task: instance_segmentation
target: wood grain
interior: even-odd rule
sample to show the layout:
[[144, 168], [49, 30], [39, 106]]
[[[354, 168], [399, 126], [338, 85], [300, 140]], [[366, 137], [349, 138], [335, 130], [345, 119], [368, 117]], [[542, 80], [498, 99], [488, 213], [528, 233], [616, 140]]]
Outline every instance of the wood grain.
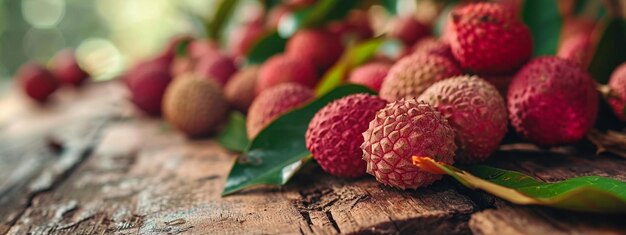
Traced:
[[[59, 96], [49, 108], [28, 107], [19, 111], [23, 118], [6, 119], [0, 127], [0, 206], [1, 234], [286, 234], [470, 234], [493, 234], [626, 233], [622, 216], [580, 214], [537, 207], [515, 206], [481, 192], [467, 189], [448, 178], [420, 190], [402, 191], [383, 186], [370, 177], [354, 180], [344, 180], [324, 174], [315, 164], [309, 164], [284, 187], [256, 187], [228, 197], [220, 196], [227, 174], [237, 155], [223, 149], [213, 140], [189, 140], [169, 128], [163, 121], [136, 113], [126, 101], [123, 87], [116, 84], [90, 85], [86, 90]], [[550, 182], [581, 175], [600, 175], [626, 181], [626, 160], [614, 157], [599, 157], [570, 148], [541, 151], [530, 145], [506, 145], [490, 160], [489, 165], [522, 171]]]

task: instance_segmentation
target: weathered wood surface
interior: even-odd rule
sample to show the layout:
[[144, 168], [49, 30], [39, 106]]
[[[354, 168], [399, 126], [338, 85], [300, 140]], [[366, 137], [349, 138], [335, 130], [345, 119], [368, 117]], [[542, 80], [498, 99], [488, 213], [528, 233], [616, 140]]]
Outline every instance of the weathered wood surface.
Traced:
[[[236, 157], [211, 140], [187, 140], [158, 120], [137, 115], [125, 100], [122, 86], [111, 83], [88, 86], [84, 91], [63, 91], [51, 105], [43, 108], [34, 106], [12, 92], [0, 99], [0, 234], [273, 234], [280, 233], [325, 234], [348, 233], [403, 234], [566, 234], [574, 233], [596, 234], [626, 234], [626, 217], [575, 213], [537, 207], [526, 207], [511, 205], [481, 192], [466, 189], [448, 178], [418, 191], [402, 191], [382, 186], [370, 177], [354, 180], [343, 180], [324, 174], [315, 164], [309, 164], [285, 188], [261, 187], [223, 198], [220, 194], [228, 171]], [[508, 145], [489, 164], [532, 174], [549, 182], [580, 175], [601, 175], [626, 181], [626, 161], [620, 158], [577, 153], [567, 149], [550, 152], [537, 151], [526, 145]]]

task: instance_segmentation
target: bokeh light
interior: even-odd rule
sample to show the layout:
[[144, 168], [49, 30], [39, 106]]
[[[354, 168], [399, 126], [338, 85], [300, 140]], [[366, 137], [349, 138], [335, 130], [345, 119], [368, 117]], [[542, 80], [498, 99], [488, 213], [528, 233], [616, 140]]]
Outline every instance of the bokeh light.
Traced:
[[22, 0], [22, 13], [25, 20], [27, 22], [34, 27], [39, 28], [50, 28], [56, 26], [60, 22], [63, 17], [65, 13], [66, 7], [65, 0]]
[[83, 68], [92, 75], [93, 80], [108, 80], [120, 75], [124, 68], [124, 60], [118, 48], [109, 40], [101, 38], [91, 38], [85, 40], [77, 49], [77, 58]]

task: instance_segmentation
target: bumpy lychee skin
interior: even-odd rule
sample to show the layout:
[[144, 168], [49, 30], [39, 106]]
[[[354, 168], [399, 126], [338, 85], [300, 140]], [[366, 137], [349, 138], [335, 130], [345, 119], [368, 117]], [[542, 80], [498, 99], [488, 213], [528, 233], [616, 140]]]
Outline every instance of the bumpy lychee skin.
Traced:
[[248, 116], [246, 126], [247, 130], [247, 134], [250, 139], [254, 139], [258, 133], [276, 118], [281, 115], [305, 104], [314, 97], [314, 93], [310, 88], [294, 83], [284, 83], [271, 88], [263, 92], [254, 99], [248, 111]]
[[400, 17], [394, 20], [391, 24], [389, 32], [390, 37], [399, 39], [406, 45], [412, 45], [421, 39], [431, 34], [431, 30], [429, 26], [418, 21], [415, 17], [411, 16], [405, 17]]
[[359, 177], [366, 174], [366, 163], [362, 158], [362, 151], [360, 147], [363, 142], [363, 132], [368, 129], [369, 123], [374, 117], [377, 111], [385, 107], [386, 102], [378, 97], [365, 94], [355, 94], [337, 100], [329, 104], [317, 112], [311, 121], [305, 136], [307, 149], [308, 149], [324, 171], [337, 176], [351, 178]]
[[21, 66], [16, 75], [17, 79], [19, 80], [19, 84], [25, 94], [32, 99], [37, 102], [41, 103], [45, 102], [52, 93], [57, 90], [59, 86], [59, 82], [57, 78], [49, 71], [44, 67], [34, 62], [30, 62]]
[[527, 26], [514, 17], [510, 12], [498, 4], [494, 3], [474, 3], [453, 11], [451, 17], [454, 33], [451, 42], [452, 51], [454, 55], [460, 63], [462, 67], [477, 73], [488, 74], [496, 74], [509, 72], [514, 70], [521, 66], [530, 58], [533, 49], [532, 38], [531, 34]]
[[377, 112], [375, 118], [369, 123], [369, 127], [363, 134], [364, 142], [361, 147], [363, 151], [363, 158], [367, 163], [367, 173], [371, 174], [381, 183], [402, 189], [414, 189], [428, 185], [441, 178], [441, 176], [427, 173], [412, 165], [412, 156], [426, 156], [431, 157], [437, 161], [449, 164], [454, 164], [454, 154], [457, 148], [455, 144], [455, 135], [454, 131], [445, 118], [431, 106], [414, 98], [409, 98], [393, 102]]
[[66, 49], [58, 53], [53, 60], [53, 72], [56, 76], [62, 83], [77, 86], [81, 85], [90, 75], [82, 69], [79, 65], [73, 50]]
[[259, 67], [255, 66], [251, 66], [244, 68], [235, 74], [226, 86], [224, 91], [227, 99], [231, 105], [238, 110], [242, 112], [247, 112], [247, 111], [255, 97], [255, 91], [258, 77]]
[[163, 103], [163, 111], [165, 119], [175, 128], [181, 131], [190, 137], [197, 137], [204, 136], [214, 131], [217, 126], [225, 117], [227, 110], [227, 103], [220, 85], [215, 82], [215, 81], [190, 74], [186, 74], [185, 77], [179, 77], [175, 79], [166, 91]]
[[317, 76], [315, 68], [310, 62], [298, 59], [298, 57], [293, 57], [283, 54], [279, 55], [276, 55], [267, 60], [260, 68], [257, 86], [257, 94], [269, 88], [282, 83], [295, 83], [312, 88], [317, 83]]
[[481, 162], [487, 159], [498, 147], [507, 130], [508, 119], [505, 102], [495, 87], [479, 77], [473, 76], [460, 76], [453, 78], [443, 80], [436, 83], [425, 91], [418, 99], [426, 101], [435, 108], [447, 119], [449, 123], [456, 131], [456, 143], [459, 148], [455, 157], [455, 161], [463, 163], [472, 163]]
[[617, 68], [612, 74], [608, 85], [611, 91], [608, 101], [614, 112], [617, 117], [622, 121], [626, 122], [626, 115], [624, 112], [624, 108], [626, 104], [626, 62]]
[[286, 47], [286, 51], [289, 56], [303, 60], [308, 60], [320, 70], [325, 70], [336, 62], [342, 54], [343, 48], [340, 38], [336, 35], [323, 30], [306, 29], [297, 32], [287, 43]]
[[134, 73], [133, 84], [130, 88], [131, 94], [131, 100], [135, 105], [138, 108], [147, 114], [155, 116], [160, 115], [162, 111], [162, 102], [165, 91], [172, 79], [167, 68], [153, 65], [152, 66], [148, 66]]
[[372, 62], [359, 67], [353, 70], [350, 74], [348, 81], [352, 83], [359, 84], [367, 87], [377, 92], [380, 90], [381, 86], [391, 67], [391, 65], [386, 63], [376, 62]]
[[382, 84], [380, 92], [380, 96], [386, 100], [391, 102], [406, 97], [418, 97], [425, 90], [437, 81], [456, 76], [461, 74], [461, 71], [455, 63], [443, 57], [434, 55], [424, 54], [413, 54], [403, 58], [393, 65]]
[[574, 62], [556, 57], [541, 57], [532, 60], [517, 73], [510, 84], [507, 98], [509, 115], [512, 126], [523, 136], [538, 145], [543, 146], [553, 146], [574, 143], [582, 139], [587, 131], [592, 127], [596, 119], [598, 106], [598, 97], [593, 80], [579, 65]]
[[231, 76], [237, 71], [237, 67], [234, 62], [233, 59], [227, 56], [220, 53], [216, 53], [205, 56], [198, 60], [195, 66], [195, 73], [206, 78], [213, 79], [223, 86], [227, 83]]

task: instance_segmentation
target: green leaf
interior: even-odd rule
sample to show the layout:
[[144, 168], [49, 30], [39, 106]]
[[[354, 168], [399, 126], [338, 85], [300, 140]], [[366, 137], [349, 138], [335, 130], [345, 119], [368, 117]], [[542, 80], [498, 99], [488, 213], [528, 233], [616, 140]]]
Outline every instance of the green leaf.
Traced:
[[218, 135], [217, 139], [220, 144], [224, 147], [229, 150], [238, 152], [242, 152], [246, 149], [249, 144], [246, 131], [246, 120], [244, 115], [237, 111], [235, 111], [230, 114], [226, 128]]
[[344, 53], [339, 61], [330, 69], [324, 75], [316, 88], [316, 96], [322, 95], [342, 84], [349, 71], [355, 67], [364, 63], [374, 56], [380, 47], [385, 41], [380, 38], [376, 38], [360, 43], [348, 48]]
[[258, 135], [251, 143], [249, 147], [239, 158], [235, 163], [230, 172], [222, 195], [228, 195], [251, 186], [260, 185], [282, 185], [286, 183], [304, 163], [310, 154], [306, 148], [304, 136], [310, 121], [317, 111], [332, 101], [351, 94], [362, 93], [371, 93], [370, 89], [357, 85], [347, 85], [341, 86], [301, 108], [297, 109], [285, 114], [274, 121], [258, 134]]
[[626, 61], [626, 20], [622, 19], [614, 19], [604, 22], [603, 28], [598, 39], [596, 41], [596, 47], [588, 70], [599, 83], [607, 84], [608, 81], [613, 70], [622, 63]]
[[269, 58], [274, 55], [284, 51], [287, 39], [282, 37], [275, 31], [267, 34], [257, 41], [252, 47], [249, 51], [247, 55], [247, 63], [252, 64], [260, 64], [265, 62]]
[[557, 51], [563, 20], [559, 13], [558, 1], [534, 0], [525, 0], [523, 4], [523, 21], [529, 28], [532, 34], [534, 46], [534, 56], [547, 55], [555, 55]]
[[335, 20], [344, 18], [348, 14], [350, 10], [356, 7], [360, 1], [356, 0], [343, 0], [339, 1], [335, 0], [318, 0], [315, 4], [310, 7], [303, 8], [290, 14], [286, 20], [281, 20], [278, 30], [280, 35], [284, 37], [289, 37], [302, 28], [321, 26], [325, 23]]
[[397, 10], [398, 0], [380, 0], [381, 5], [392, 15], [396, 15], [397, 14]]
[[221, 34], [227, 22], [231, 17], [230, 17], [234, 11], [236, 7], [240, 0], [222, 0], [219, 4], [218, 8], [211, 21], [207, 25], [207, 32], [209, 37], [213, 39], [217, 40], [221, 38]]
[[464, 167], [464, 170], [442, 163], [438, 163], [427, 157], [413, 157], [413, 164], [426, 171], [437, 174], [448, 174], [464, 185], [470, 188], [482, 190], [513, 203], [524, 205], [540, 205], [574, 211], [604, 213], [626, 213], [626, 182], [598, 176], [591, 176], [577, 177], [554, 183], [546, 183], [518, 172], [477, 165]]

